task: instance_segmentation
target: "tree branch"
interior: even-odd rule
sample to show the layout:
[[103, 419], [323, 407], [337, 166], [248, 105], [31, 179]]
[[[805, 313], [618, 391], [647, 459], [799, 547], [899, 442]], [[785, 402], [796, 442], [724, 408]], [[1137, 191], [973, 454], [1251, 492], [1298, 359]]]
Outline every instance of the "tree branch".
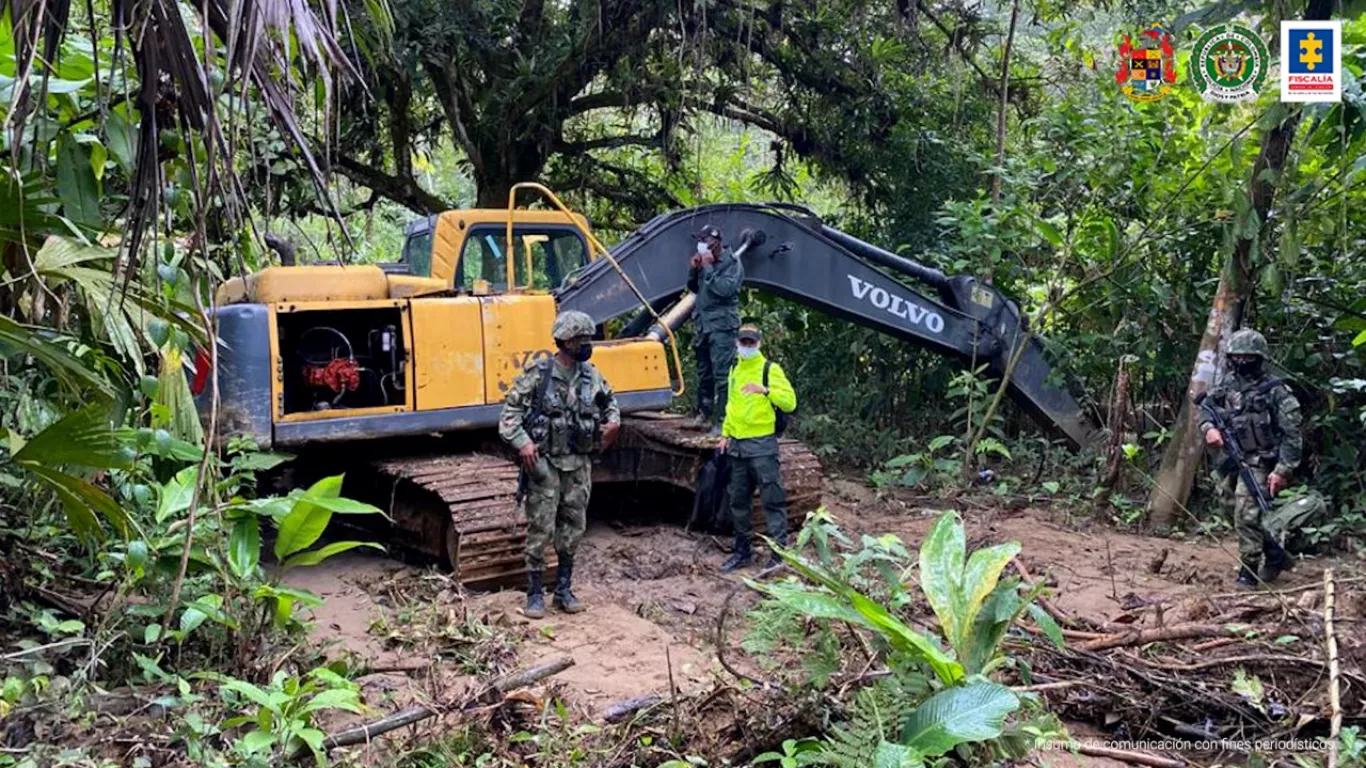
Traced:
[[361, 185], [384, 197], [407, 207], [415, 212], [422, 214], [432, 214], [456, 208], [455, 204], [425, 190], [413, 178], [391, 175], [380, 170], [363, 164], [345, 155], [338, 155], [334, 170], [354, 182]]
[[946, 35], [964, 61], [972, 67], [979, 75], [984, 85], [1000, 98], [1001, 89], [998, 83], [991, 78], [976, 62], [971, 55], [963, 46], [961, 38], [950, 30], [930, 9], [923, 0], [917, 0], [917, 5], [921, 12], [925, 14], [938, 29]]
[[628, 134], [587, 140], [579, 142], [571, 142], [557, 141], [553, 148], [555, 152], [571, 154], [580, 154], [595, 150], [618, 148], [628, 146], [640, 146], [653, 147], [658, 145], [658, 137]]

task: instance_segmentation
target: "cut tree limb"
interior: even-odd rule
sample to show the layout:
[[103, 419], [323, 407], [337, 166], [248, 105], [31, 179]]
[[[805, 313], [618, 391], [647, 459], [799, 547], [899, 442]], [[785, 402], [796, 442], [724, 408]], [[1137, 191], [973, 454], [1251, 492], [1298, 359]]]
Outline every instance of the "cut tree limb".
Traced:
[[563, 671], [574, 665], [572, 657], [563, 657], [541, 665], [510, 674], [493, 682], [473, 696], [447, 706], [434, 706], [421, 705], [409, 708], [364, 725], [346, 729], [330, 735], [323, 742], [324, 751], [339, 747], [365, 743], [382, 734], [438, 715], [445, 711], [470, 709], [479, 705], [491, 704], [499, 700], [507, 693]]
[[663, 702], [662, 696], [652, 694], [616, 702], [611, 704], [603, 710], [603, 718], [605, 722], [613, 724], [621, 721], [643, 709], [647, 709]]
[[1083, 755], [1108, 758], [1136, 765], [1151, 766], [1155, 768], [1186, 768], [1187, 764], [1183, 761], [1152, 754], [1084, 744], [1080, 744], [1077, 751]]
[[[1056, 621], [1066, 626], [1075, 628], [1079, 623], [1076, 619], [1062, 611], [1044, 596], [1040, 595], [1037, 599], [1038, 604]], [[1034, 585], [1034, 581], [1030, 574], [1018, 557], [1012, 557], [1010, 561], [1026, 585], [1032, 588]]]
[[1096, 651], [1145, 644], [1153, 642], [1198, 638], [1215, 637], [1227, 634], [1225, 627], [1204, 625], [1188, 625], [1182, 626], [1134, 631], [1080, 644], [1078, 648], [1084, 651]]
[[1340, 695], [1338, 647], [1334, 629], [1335, 587], [1332, 568], [1324, 570], [1323, 581], [1325, 593], [1324, 616], [1325, 634], [1329, 673], [1329, 693], [1331, 712], [1331, 722], [1329, 740], [1328, 768], [1337, 768], [1339, 760], [1339, 739], [1342, 723], [1342, 713]]

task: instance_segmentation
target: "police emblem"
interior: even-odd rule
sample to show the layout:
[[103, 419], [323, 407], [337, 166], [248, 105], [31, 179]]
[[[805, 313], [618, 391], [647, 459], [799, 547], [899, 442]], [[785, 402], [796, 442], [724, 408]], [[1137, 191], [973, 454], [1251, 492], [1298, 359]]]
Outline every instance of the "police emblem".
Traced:
[[1204, 33], [1196, 42], [1191, 57], [1192, 79], [1197, 89], [1207, 101], [1230, 103], [1255, 99], [1262, 89], [1270, 67], [1270, 58], [1265, 44], [1255, 32], [1243, 26], [1227, 24], [1214, 27]]
[[1120, 65], [1115, 78], [1128, 98], [1138, 101], [1153, 101], [1169, 96], [1176, 78], [1176, 73], [1173, 36], [1158, 24], [1153, 24], [1150, 28], [1139, 33], [1135, 42], [1126, 34], [1119, 48]]

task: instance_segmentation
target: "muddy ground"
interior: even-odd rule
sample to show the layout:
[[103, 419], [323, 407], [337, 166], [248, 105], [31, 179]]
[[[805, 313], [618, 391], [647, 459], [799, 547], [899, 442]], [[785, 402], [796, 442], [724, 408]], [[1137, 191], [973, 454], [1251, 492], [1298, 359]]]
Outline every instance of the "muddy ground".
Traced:
[[[574, 616], [554, 612], [534, 624], [520, 615], [524, 594], [512, 591], [460, 597], [446, 576], [359, 551], [289, 575], [291, 583], [326, 597], [326, 603], [315, 611], [315, 636], [332, 644], [332, 654], [354, 654], [372, 668], [421, 665], [439, 653], [445, 661], [425, 674], [383, 673], [364, 677], [366, 701], [382, 713], [419, 700], [447, 697], [496, 664], [523, 667], [557, 656], [572, 655], [574, 666], [555, 677], [557, 692], [585, 719], [598, 720], [607, 704], [647, 693], [668, 693], [671, 683], [684, 693], [705, 689], [727, 674], [716, 661], [715, 636], [718, 615], [728, 594], [743, 588], [738, 577], [720, 575], [716, 568], [725, 555], [716, 539], [684, 532], [685, 508], [668, 503], [645, 508], [635, 501], [599, 493], [579, 555], [575, 592], [590, 608]], [[1084, 528], [1068, 525], [1061, 515], [1038, 509], [995, 510], [987, 503], [964, 509], [970, 548], [1011, 540], [1022, 544], [1021, 560], [1035, 578], [1047, 578], [1054, 591], [1054, 603], [1065, 612], [1106, 623], [1154, 600], [1232, 591], [1237, 546], [1231, 536], [1179, 540], [1122, 533], [1100, 524]], [[827, 486], [826, 504], [849, 535], [894, 533], [914, 551], [939, 512], [922, 501], [878, 493], [857, 482], [836, 479]], [[500, 642], [474, 647], [458, 637], [469, 618], [484, 618], [497, 628]], [[1321, 579], [1324, 562], [1306, 561], [1281, 578], [1280, 588]], [[1052, 766], [1077, 765], [1078, 758], [1053, 753], [1043, 761]], [[729, 629], [731, 656], [738, 656], [739, 627]], [[1104, 759], [1080, 758], [1088, 766], [1121, 765]], [[1339, 562], [1339, 571], [1356, 572], [1356, 564]], [[1078, 723], [1075, 735], [1097, 735]]]

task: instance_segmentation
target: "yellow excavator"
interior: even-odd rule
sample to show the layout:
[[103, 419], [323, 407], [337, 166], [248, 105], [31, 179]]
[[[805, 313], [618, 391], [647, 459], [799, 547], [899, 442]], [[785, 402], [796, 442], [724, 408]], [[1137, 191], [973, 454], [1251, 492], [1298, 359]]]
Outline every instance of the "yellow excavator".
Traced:
[[[198, 351], [191, 385], [202, 417], [216, 407], [219, 438], [243, 437], [296, 455], [286, 476], [296, 482], [346, 471], [344, 494], [376, 503], [390, 514], [392, 542], [407, 551], [445, 560], [468, 587], [522, 582], [525, 523], [516, 503], [518, 467], [496, 438], [496, 425], [505, 391], [528, 363], [552, 354], [551, 323], [560, 309], [584, 310], [600, 325], [592, 359], [616, 392], [624, 416], [622, 433], [613, 448], [594, 459], [594, 484], [671, 485], [696, 494], [693, 521], [711, 519], [697, 488], [717, 442], [684, 418], [664, 412], [683, 393], [681, 359], [674, 333], [691, 314], [694, 298], [685, 287], [694, 234], [703, 224], [717, 225], [745, 267], [747, 283], [934, 349], [1004, 368], [1018, 343], [1025, 346], [1011, 383], [1015, 400], [1077, 444], [1093, 440], [1093, 424], [1068, 392], [1052, 383], [1038, 340], [1022, 336], [1018, 307], [993, 289], [966, 277], [953, 278], [828, 227], [806, 209], [775, 204], [705, 206], [661, 215], [608, 250], [593, 234], [587, 221], [540, 184], [517, 185], [506, 208], [449, 211], [410, 223], [401, 257], [394, 264], [273, 266], [225, 282], [214, 297], [215, 347]], [[820, 501], [823, 480], [819, 460], [797, 440], [783, 439], [781, 458], [791, 520], [798, 524]], [[518, 191], [537, 191], [549, 206], [541, 211], [515, 207]], [[910, 289], [906, 277], [939, 289], [938, 302]], [[613, 339], [605, 338], [608, 324], [621, 326]]]

